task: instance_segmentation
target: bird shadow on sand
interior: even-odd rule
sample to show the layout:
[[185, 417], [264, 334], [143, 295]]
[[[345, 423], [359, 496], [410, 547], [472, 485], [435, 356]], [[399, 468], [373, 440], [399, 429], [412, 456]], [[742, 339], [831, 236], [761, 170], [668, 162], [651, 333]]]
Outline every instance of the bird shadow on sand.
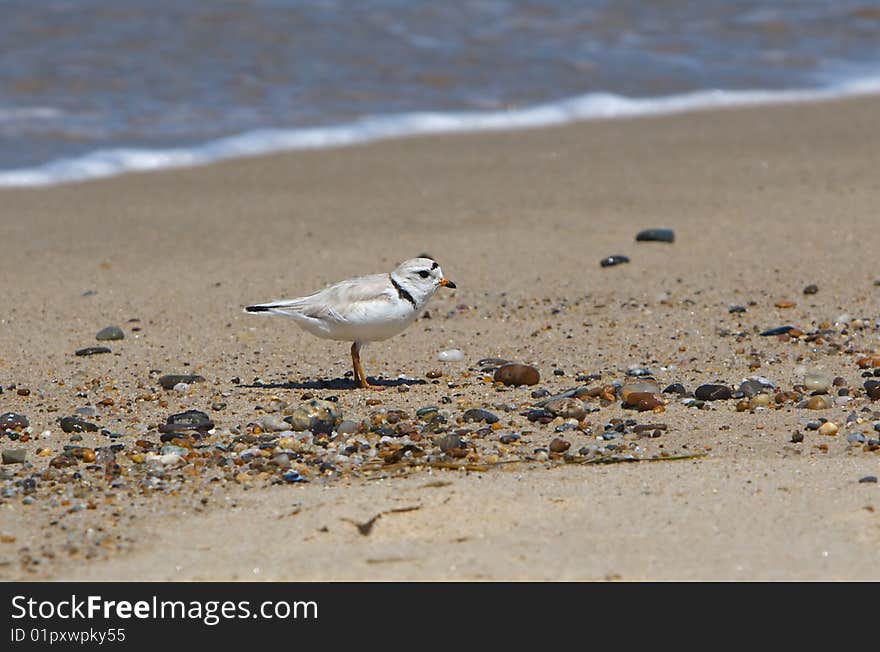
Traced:
[[[351, 390], [360, 389], [360, 385], [355, 380], [347, 378], [278, 382], [256, 382], [249, 384], [242, 383], [239, 387], [265, 389], [310, 390]], [[388, 388], [415, 385], [426, 385], [427, 381], [420, 379], [401, 379], [367, 378], [373, 386]]]

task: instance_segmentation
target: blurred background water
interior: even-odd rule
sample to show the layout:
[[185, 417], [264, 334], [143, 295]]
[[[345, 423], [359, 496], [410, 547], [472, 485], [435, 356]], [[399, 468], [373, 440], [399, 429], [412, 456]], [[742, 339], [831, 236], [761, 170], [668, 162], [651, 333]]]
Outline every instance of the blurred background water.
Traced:
[[[368, 117], [383, 117], [386, 128], [393, 116], [418, 112], [504, 115], [518, 109], [600, 94], [649, 100], [713, 89], [742, 90], [831, 89], [842, 83], [880, 77], [880, 1], [854, 0], [588, 0], [584, 1], [498, 0], [369, 0], [0, 0], [0, 170], [41, 168], [47, 181], [97, 176], [126, 170], [125, 156], [103, 157], [103, 167], [91, 153], [116, 149], [181, 151], [226, 137], [265, 129], [296, 130], [350, 124]], [[192, 164], [221, 157], [222, 148], [202, 149]], [[155, 154], [148, 166], [159, 167], [176, 159]], [[6, 175], [0, 179], [8, 185], [32, 177]], [[389, 135], [405, 134], [407, 129], [389, 129]]]

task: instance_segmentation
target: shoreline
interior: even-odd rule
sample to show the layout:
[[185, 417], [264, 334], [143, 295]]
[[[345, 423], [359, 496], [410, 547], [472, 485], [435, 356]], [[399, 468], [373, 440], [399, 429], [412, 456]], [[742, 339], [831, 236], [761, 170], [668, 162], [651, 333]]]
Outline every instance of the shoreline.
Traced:
[[[0, 324], [0, 411], [27, 415], [35, 436], [23, 445], [3, 435], [0, 449], [25, 448], [29, 464], [0, 465], [13, 492], [0, 498], [0, 577], [9, 580], [114, 579], [753, 579], [879, 579], [874, 560], [880, 536], [878, 484], [859, 480], [880, 474], [880, 453], [846, 441], [855, 431], [871, 438], [880, 405], [866, 397], [860, 357], [879, 355], [880, 275], [876, 268], [879, 138], [874, 130], [880, 97], [832, 102], [718, 110], [626, 121], [589, 122], [537, 130], [417, 137], [338, 149], [285, 153], [41, 189], [0, 189], [7, 309]], [[467, 429], [483, 456], [498, 440], [458, 421], [465, 409], [482, 408], [499, 416], [503, 431], [522, 436], [507, 453], [524, 461], [483, 472], [410, 470], [406, 477], [368, 478], [340, 464], [337, 475], [309, 470], [309, 484], [276, 485], [245, 464], [234, 473], [189, 463], [149, 477], [131, 456], [138, 438], [160, 443], [157, 425], [188, 408], [207, 412], [221, 433], [205, 441], [230, 447], [278, 401], [300, 406], [307, 395], [334, 396], [345, 418], [363, 419], [383, 409], [407, 413], [433, 404], [449, 412], [450, 427]], [[342, 278], [381, 271], [423, 250], [435, 256], [459, 289], [431, 300], [429, 313], [399, 337], [367, 347], [363, 362], [369, 376], [418, 381], [374, 395], [336, 385], [350, 367], [347, 344], [317, 340], [287, 321], [240, 314], [245, 304], [302, 294]], [[663, 413], [640, 413], [592, 401], [588, 433], [534, 424], [523, 416], [537, 387], [553, 394], [585, 383], [577, 375], [601, 373], [601, 383], [626, 382], [629, 367], [649, 367], [660, 385], [720, 383], [736, 389], [744, 377], [765, 375], [782, 391], [795, 391], [807, 370], [842, 378], [851, 400], [813, 411], [792, 402], [739, 412], [734, 398], [698, 410], [670, 397]], [[594, 465], [528, 460], [558, 436], [579, 448], [622, 443], [630, 455], [706, 455], [689, 461]], [[97, 449], [124, 442], [122, 485], [114, 487], [81, 459], [24, 495], [16, 482], [39, 474], [69, 445]], [[477, 360], [496, 356], [535, 365], [542, 375], [539, 386], [500, 390], [482, 379]], [[597, 439], [611, 418], [668, 425], [659, 438]], [[122, 437], [86, 432], [74, 442], [57, 421], [89, 405], [97, 411], [87, 418]], [[112, 323], [123, 327], [125, 339], [109, 343], [112, 354], [76, 357], [74, 350], [96, 345], [95, 332]], [[207, 379], [182, 393], [158, 388], [159, 375], [195, 373]], [[634, 242], [635, 233], [650, 226], [675, 229], [675, 244]], [[837, 436], [821, 436], [804, 423], [822, 417], [840, 425]], [[385, 516], [366, 537], [353, 526], [383, 511], [419, 507]], [[797, 326], [805, 337], [762, 337], [761, 331], [783, 325]], [[462, 363], [441, 363], [436, 353], [454, 347], [465, 353]], [[602, 269], [599, 260], [614, 253], [628, 255], [630, 263]], [[254, 533], [234, 542], [232, 532]]]
[[417, 112], [364, 117], [352, 122], [318, 127], [263, 128], [226, 136], [188, 146], [164, 148], [112, 147], [94, 150], [76, 157], [55, 159], [31, 167], [0, 170], [0, 188], [45, 187], [114, 177], [126, 174], [201, 167], [223, 161], [291, 152], [341, 148], [414, 137], [542, 129], [596, 121], [659, 117], [697, 112], [754, 107], [771, 107], [805, 103], [832, 102], [880, 95], [880, 77], [849, 78], [823, 87], [797, 89], [753, 90], [704, 89], [675, 95], [633, 98], [606, 92], [594, 92], [535, 105], [492, 112], [441, 112], [426, 110]]

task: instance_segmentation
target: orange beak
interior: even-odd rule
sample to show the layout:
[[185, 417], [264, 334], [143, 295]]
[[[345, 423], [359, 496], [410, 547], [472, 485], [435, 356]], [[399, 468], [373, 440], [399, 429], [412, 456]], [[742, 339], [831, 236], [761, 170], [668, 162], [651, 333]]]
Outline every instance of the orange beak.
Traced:
[[439, 285], [442, 286], [447, 287], [451, 289], [456, 289], [457, 285], [453, 282], [444, 277], [439, 281]]

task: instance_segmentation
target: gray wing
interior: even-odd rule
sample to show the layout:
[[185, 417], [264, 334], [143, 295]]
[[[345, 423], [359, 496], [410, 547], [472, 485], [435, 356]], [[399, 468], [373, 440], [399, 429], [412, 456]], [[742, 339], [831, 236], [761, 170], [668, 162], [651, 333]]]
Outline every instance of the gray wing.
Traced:
[[342, 281], [312, 294], [294, 299], [284, 299], [245, 308], [246, 312], [264, 312], [329, 321], [357, 321], [373, 302], [389, 302], [393, 299], [388, 274], [375, 274]]

